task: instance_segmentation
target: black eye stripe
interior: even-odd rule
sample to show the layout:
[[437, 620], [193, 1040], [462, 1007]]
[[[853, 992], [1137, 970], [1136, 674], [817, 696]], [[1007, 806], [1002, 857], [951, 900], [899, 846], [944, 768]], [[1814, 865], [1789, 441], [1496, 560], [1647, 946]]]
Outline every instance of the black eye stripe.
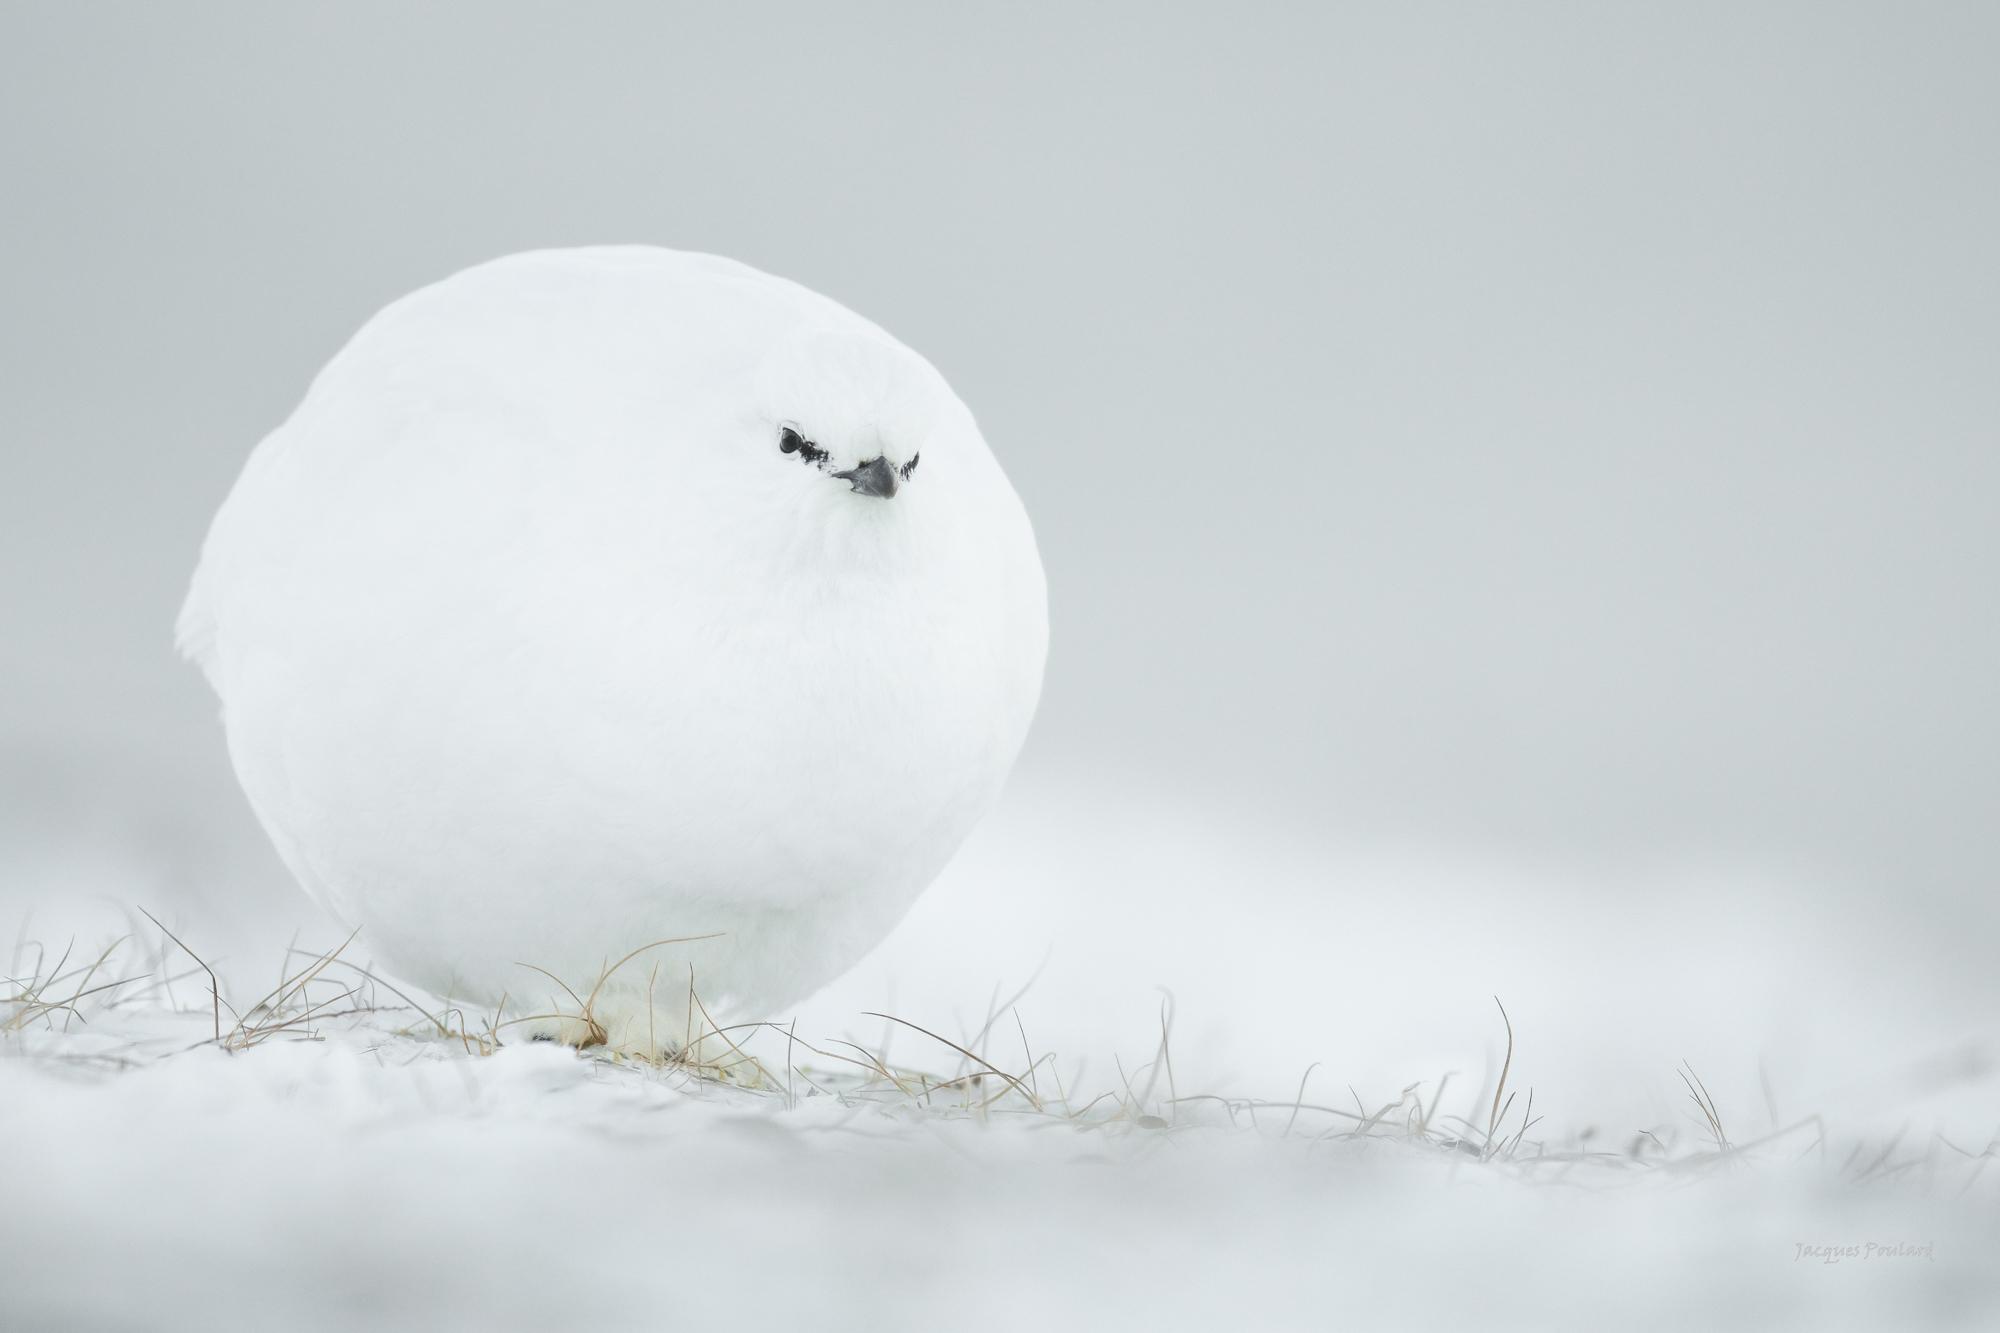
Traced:
[[801, 435], [796, 429], [787, 426], [781, 428], [779, 446], [782, 452], [789, 454], [796, 453], [805, 461], [816, 464], [827, 457], [827, 452]]
[[[780, 430], [779, 445], [781, 452], [788, 454], [798, 454], [803, 460], [816, 465], [824, 461], [828, 456], [827, 451], [805, 437], [794, 427], [782, 426]], [[914, 455], [896, 470], [903, 480], [909, 480], [921, 461], [921, 453]]]

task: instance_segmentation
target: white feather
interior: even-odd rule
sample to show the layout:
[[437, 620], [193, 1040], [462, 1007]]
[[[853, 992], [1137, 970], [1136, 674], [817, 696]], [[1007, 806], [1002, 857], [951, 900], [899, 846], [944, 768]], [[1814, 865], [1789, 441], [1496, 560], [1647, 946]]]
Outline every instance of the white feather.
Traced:
[[[322, 371], [293, 417], [260, 444], [213, 524], [177, 633], [221, 695], [230, 753], [250, 803], [301, 883], [407, 979], [488, 1005], [553, 989], [524, 963], [548, 969], [582, 992], [627, 951], [667, 937], [723, 932], [724, 939], [650, 952], [609, 981], [594, 1008], [616, 1040], [679, 1039], [689, 968], [702, 1000], [763, 1018], [843, 971], [895, 924], [992, 802], [1025, 735], [1038, 697], [1047, 637], [1044, 581], [1027, 516], [964, 406], [927, 362], [837, 303], [725, 259], [639, 247], [520, 254], [466, 271], [386, 308]], [[830, 474], [878, 455], [911, 475], [893, 499], [858, 494]], [[787, 424], [829, 453], [818, 465], [778, 448]]]

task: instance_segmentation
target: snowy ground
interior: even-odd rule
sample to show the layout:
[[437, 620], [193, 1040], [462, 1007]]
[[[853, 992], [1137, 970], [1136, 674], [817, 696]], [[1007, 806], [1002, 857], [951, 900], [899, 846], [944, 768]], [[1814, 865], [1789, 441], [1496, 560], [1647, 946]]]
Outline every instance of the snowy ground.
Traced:
[[[797, 1037], [739, 1031], [764, 1074], [719, 1051], [733, 1081], [531, 1043], [359, 976], [366, 941], [262, 1010], [253, 1002], [341, 936], [308, 919], [301, 954], [186, 903], [164, 919], [218, 970], [234, 1010], [215, 1011], [203, 972], [144, 918], [100, 969], [83, 943], [59, 962], [75, 919], [41, 903], [0, 1019], [0, 1328], [673, 1328], [682, 1327], [1337, 1327], [1992, 1327], [2000, 1317], [2000, 1173], [1985, 1170], [1999, 1123], [1992, 1000], [1943, 940], [1900, 934], [1883, 921], [1742, 870], [1652, 868], [1643, 887], [1540, 867], [1500, 870], [1303, 842], [1212, 811], [1199, 821], [1137, 804], [1118, 814], [1054, 784], [1024, 785], [884, 950], [795, 1015]], [[1515, 1036], [1496, 1124], [1494, 1092], [1508, 1044], [1493, 993], [1505, 1000]], [[1161, 988], [1172, 993], [1171, 1069], [1160, 1057]], [[863, 1017], [892, 1012], [939, 1035]], [[1800, 1246], [1855, 1247], [1834, 1263]]]
[[[823, 1327], [1227, 1327], [1438, 1326], [1470, 1320], [1486, 1327], [1978, 1327], [1992, 1316], [2000, 1209], [1979, 1165], [1924, 1139], [1848, 1165], [1818, 1152], [1814, 1130], [1728, 1158], [1690, 1143], [1634, 1157], [1501, 1147], [1493, 1162], [1413, 1131], [1407, 1106], [1370, 1130], [1317, 1111], [1229, 1115], [1219, 1104], [1109, 1101], [1074, 1119], [1008, 1093], [982, 1114], [941, 1093], [935, 1110], [856, 1084], [828, 1060], [761, 1095], [528, 1043], [480, 1056], [444, 1039], [392, 1035], [400, 1014], [336, 1019], [231, 1054], [208, 1043], [206, 1013], [99, 1012], [90, 1032], [19, 1034], [0, 1070], [0, 1179], [7, 1181], [5, 1322], [9, 1328], [570, 1327], [818, 1326]], [[1925, 1255], [1799, 1259], [1798, 1245], [1926, 1246]]]

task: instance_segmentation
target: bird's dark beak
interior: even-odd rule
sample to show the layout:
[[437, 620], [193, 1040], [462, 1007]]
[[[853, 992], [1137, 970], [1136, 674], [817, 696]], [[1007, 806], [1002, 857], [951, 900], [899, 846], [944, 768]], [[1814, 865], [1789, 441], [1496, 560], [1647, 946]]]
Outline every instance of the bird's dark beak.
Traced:
[[849, 481], [854, 492], [881, 498], [892, 498], [898, 493], [900, 482], [897, 472], [883, 457], [877, 457], [853, 469], [832, 473], [835, 478]]

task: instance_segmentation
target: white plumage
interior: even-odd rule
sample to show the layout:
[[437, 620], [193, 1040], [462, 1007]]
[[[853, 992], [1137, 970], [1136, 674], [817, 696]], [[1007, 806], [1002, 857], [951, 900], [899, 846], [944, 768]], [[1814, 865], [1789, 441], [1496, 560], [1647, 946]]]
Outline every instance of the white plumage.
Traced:
[[180, 641], [220, 694], [230, 753], [252, 807], [301, 884], [402, 976], [433, 990], [531, 1012], [572, 1002], [530, 963], [587, 997], [608, 966], [655, 940], [720, 932], [722, 938], [650, 950], [606, 979], [591, 1011], [613, 1043], [675, 1045], [684, 1036], [688, 978], [708, 1008], [762, 1019], [835, 977], [889, 932], [994, 800], [1036, 709], [1046, 645], [1045, 585], [1028, 517], [965, 407], [929, 363], [838, 303], [731, 261], [650, 247], [518, 254], [459, 274], [387, 307], [323, 370], [292, 417], [259, 445], [213, 524], [180, 623]]

